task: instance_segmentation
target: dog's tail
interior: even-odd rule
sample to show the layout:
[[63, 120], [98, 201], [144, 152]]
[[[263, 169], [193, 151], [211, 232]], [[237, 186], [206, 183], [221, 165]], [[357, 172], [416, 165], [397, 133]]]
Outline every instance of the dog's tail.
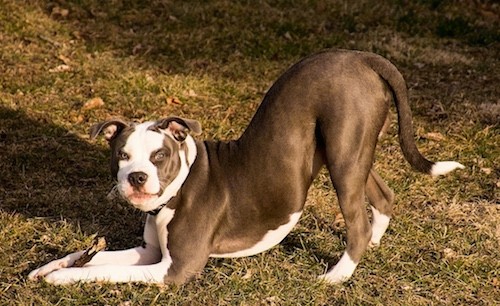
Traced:
[[419, 151], [415, 144], [411, 111], [408, 99], [408, 90], [404, 78], [395, 66], [388, 60], [378, 55], [366, 54], [365, 60], [366, 64], [372, 68], [376, 72], [385, 80], [391, 89], [393, 94], [393, 98], [397, 109], [399, 126], [399, 139], [402, 151], [404, 156], [414, 169], [418, 171], [436, 176], [445, 174], [458, 168], [462, 169], [465, 167], [456, 161], [449, 161], [433, 162], [426, 159]]

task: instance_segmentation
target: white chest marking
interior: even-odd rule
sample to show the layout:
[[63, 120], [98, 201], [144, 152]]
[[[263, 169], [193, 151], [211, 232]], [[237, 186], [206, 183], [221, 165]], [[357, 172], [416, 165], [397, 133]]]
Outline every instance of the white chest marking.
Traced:
[[168, 236], [167, 226], [170, 222], [174, 216], [176, 210], [167, 208], [163, 208], [157, 216], [155, 220], [159, 246], [161, 250], [163, 258], [170, 257], [169, 252], [167, 248]]
[[251, 256], [262, 252], [267, 250], [281, 242], [289, 233], [297, 223], [302, 213], [302, 211], [290, 214], [289, 222], [278, 227], [277, 229], [268, 231], [259, 242], [258, 242], [253, 246], [247, 249], [231, 253], [223, 254], [211, 254], [210, 257], [224, 258], [231, 257], [229, 258], [240, 257]]

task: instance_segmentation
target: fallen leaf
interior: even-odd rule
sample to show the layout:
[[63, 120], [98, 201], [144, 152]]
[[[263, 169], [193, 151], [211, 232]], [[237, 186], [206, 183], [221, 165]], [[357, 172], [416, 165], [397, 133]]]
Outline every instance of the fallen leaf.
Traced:
[[486, 174], [489, 175], [491, 174], [492, 170], [491, 168], [481, 168], [480, 170]]
[[499, 282], [498, 278], [494, 277], [496, 278], [493, 278], [492, 282], [493, 286], [498, 287], [500, 287], [500, 280]]
[[49, 68], [49, 72], [53, 73], [57, 73], [61, 72], [70, 71], [71, 69], [71, 67], [69, 65], [63, 64], [61, 65], [60, 65], [54, 68], [50, 69]]
[[135, 45], [132, 50], [132, 54], [137, 55], [143, 48], [142, 44], [138, 43], [140, 44]]
[[51, 16], [54, 17], [67, 17], [69, 14], [69, 10], [64, 8], [58, 7], [60, 6], [56, 6], [52, 9], [51, 14]]
[[104, 101], [99, 97], [94, 97], [96, 98], [93, 98], [84, 103], [82, 109], [87, 110], [96, 108], [100, 107], [104, 105]]
[[274, 306], [274, 305], [278, 305], [281, 300], [276, 296], [271, 296], [269, 297], [268, 297], [263, 300], [264, 304]]
[[441, 133], [437, 132], [431, 132], [427, 133], [422, 136], [423, 138], [435, 141], [441, 141], [445, 139], [445, 138]]
[[188, 96], [191, 97], [196, 97], [198, 96], [196, 92], [192, 89], [189, 89], [187, 93]]
[[183, 103], [176, 97], [167, 97], [166, 100], [167, 104], [173, 104], [180, 105]]
[[74, 113], [69, 115], [69, 118], [73, 123], [78, 124], [82, 123], [84, 120], [84, 116], [80, 114], [79, 114]]
[[445, 248], [443, 251], [444, 257], [448, 259], [451, 258], [453, 258], [457, 256], [457, 253], [453, 250], [450, 248]]
[[338, 213], [335, 217], [333, 224], [334, 227], [341, 227], [345, 226], [345, 221], [342, 214], [340, 213]]
[[58, 56], [58, 60], [59, 59], [65, 64], [69, 66], [71, 62], [71, 60], [67, 57], [61, 54]]
[[248, 269], [245, 275], [241, 277], [243, 278], [241, 279], [250, 279], [252, 277], [253, 273], [251, 269]]

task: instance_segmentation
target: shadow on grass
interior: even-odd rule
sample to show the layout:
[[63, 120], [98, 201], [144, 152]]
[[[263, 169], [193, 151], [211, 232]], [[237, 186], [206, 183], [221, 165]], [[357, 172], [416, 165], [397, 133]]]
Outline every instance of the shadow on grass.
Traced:
[[17, 213], [29, 218], [45, 218], [49, 223], [63, 219], [80, 228], [86, 233], [91, 234], [98, 232], [114, 241], [126, 240], [142, 233], [140, 213], [134, 211], [123, 204], [107, 201], [105, 197], [112, 184], [108, 169], [107, 152], [102, 148], [90, 144], [77, 136], [50, 122], [42, 114], [36, 118], [28, 117], [24, 112], [0, 106], [0, 189], [0, 209], [5, 212]]
[[[257, 60], [298, 58], [327, 47], [340, 46], [347, 41], [347, 34], [337, 29], [338, 25], [329, 21], [324, 24], [331, 16], [330, 11], [339, 5], [327, 5], [309, 6], [306, 11], [299, 5], [289, 5], [282, 3], [268, 4], [264, 2], [253, 3], [222, 1], [201, 2], [177, 1], [172, 2], [125, 0], [107, 2], [91, 0], [87, 1], [68, 0], [57, 4], [53, 1], [41, 1], [41, 8], [51, 17], [71, 26], [75, 38], [84, 40], [89, 52], [112, 51], [116, 54], [126, 57], [135, 56], [160, 67], [171, 73], [195, 71], [203, 71], [214, 63], [218, 65], [235, 62], [235, 57], [253, 61]], [[60, 9], [66, 9], [67, 13], [60, 15]], [[322, 19], [313, 21], [312, 17]]]
[[[355, 1], [349, 4], [323, 1], [290, 4], [286, 1], [269, 4], [265, 1], [250, 2], [242, 1], [149, 1], [127, 0], [107, 1], [85, 0], [69, 0], [65, 1], [41, 1], [42, 9], [50, 16], [72, 26], [74, 38], [83, 38], [90, 52], [109, 50], [125, 56], [138, 56], [162, 67], [169, 72], [185, 72], [190, 69], [200, 70], [214, 62], [220, 64], [232, 62], [234, 54], [253, 60], [298, 58], [322, 49], [332, 47], [349, 48], [357, 40], [367, 40], [363, 35], [376, 28], [393, 27], [399, 32], [411, 36], [420, 35], [424, 37], [451, 37], [467, 44], [488, 46], [499, 42], [500, 34], [495, 26], [499, 18], [493, 18], [490, 23], [480, 24], [475, 21], [485, 14], [494, 15], [496, 8], [492, 5], [481, 5], [472, 3], [447, 3], [440, 1], [419, 1], [401, 4], [393, 1], [380, 1], [377, 5], [364, 1]], [[450, 8], [454, 8], [452, 16], [448, 16]]]

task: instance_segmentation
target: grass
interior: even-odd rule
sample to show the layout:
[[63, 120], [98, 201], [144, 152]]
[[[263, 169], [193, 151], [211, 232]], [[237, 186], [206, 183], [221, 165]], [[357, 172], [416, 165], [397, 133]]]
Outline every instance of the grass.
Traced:
[[[500, 301], [500, 195], [499, 6], [492, 1], [306, 1], [176, 1], [92, 0], [22, 1], [0, 0], [0, 247], [0, 305], [442, 305], [497, 305]], [[149, 286], [141, 284], [82, 284], [60, 287], [26, 281], [29, 271], [49, 261], [86, 247], [95, 233], [106, 236], [110, 250], [131, 247], [140, 243], [143, 215], [119, 201], [107, 201], [105, 197], [112, 185], [107, 168], [107, 149], [103, 141], [91, 142], [86, 134], [91, 124], [116, 115], [136, 120], [147, 120], [174, 114], [199, 120], [204, 126], [203, 139], [230, 139], [240, 136], [268, 87], [286, 68], [301, 57], [327, 47], [369, 50], [390, 58], [400, 69], [408, 81], [419, 149], [434, 160], [458, 160], [468, 168], [437, 180], [412, 171], [401, 155], [394, 121], [387, 136], [380, 142], [375, 167], [397, 194], [395, 216], [380, 248], [368, 251], [351, 280], [341, 285], [332, 286], [317, 282], [315, 277], [338, 260], [345, 246], [345, 235], [333, 189], [323, 172], [311, 188], [305, 212], [296, 229], [278, 246], [262, 254], [242, 259], [211, 259], [200, 278], [182, 286]], [[99, 96], [105, 103], [99, 107], [85, 107], [86, 102]]]

